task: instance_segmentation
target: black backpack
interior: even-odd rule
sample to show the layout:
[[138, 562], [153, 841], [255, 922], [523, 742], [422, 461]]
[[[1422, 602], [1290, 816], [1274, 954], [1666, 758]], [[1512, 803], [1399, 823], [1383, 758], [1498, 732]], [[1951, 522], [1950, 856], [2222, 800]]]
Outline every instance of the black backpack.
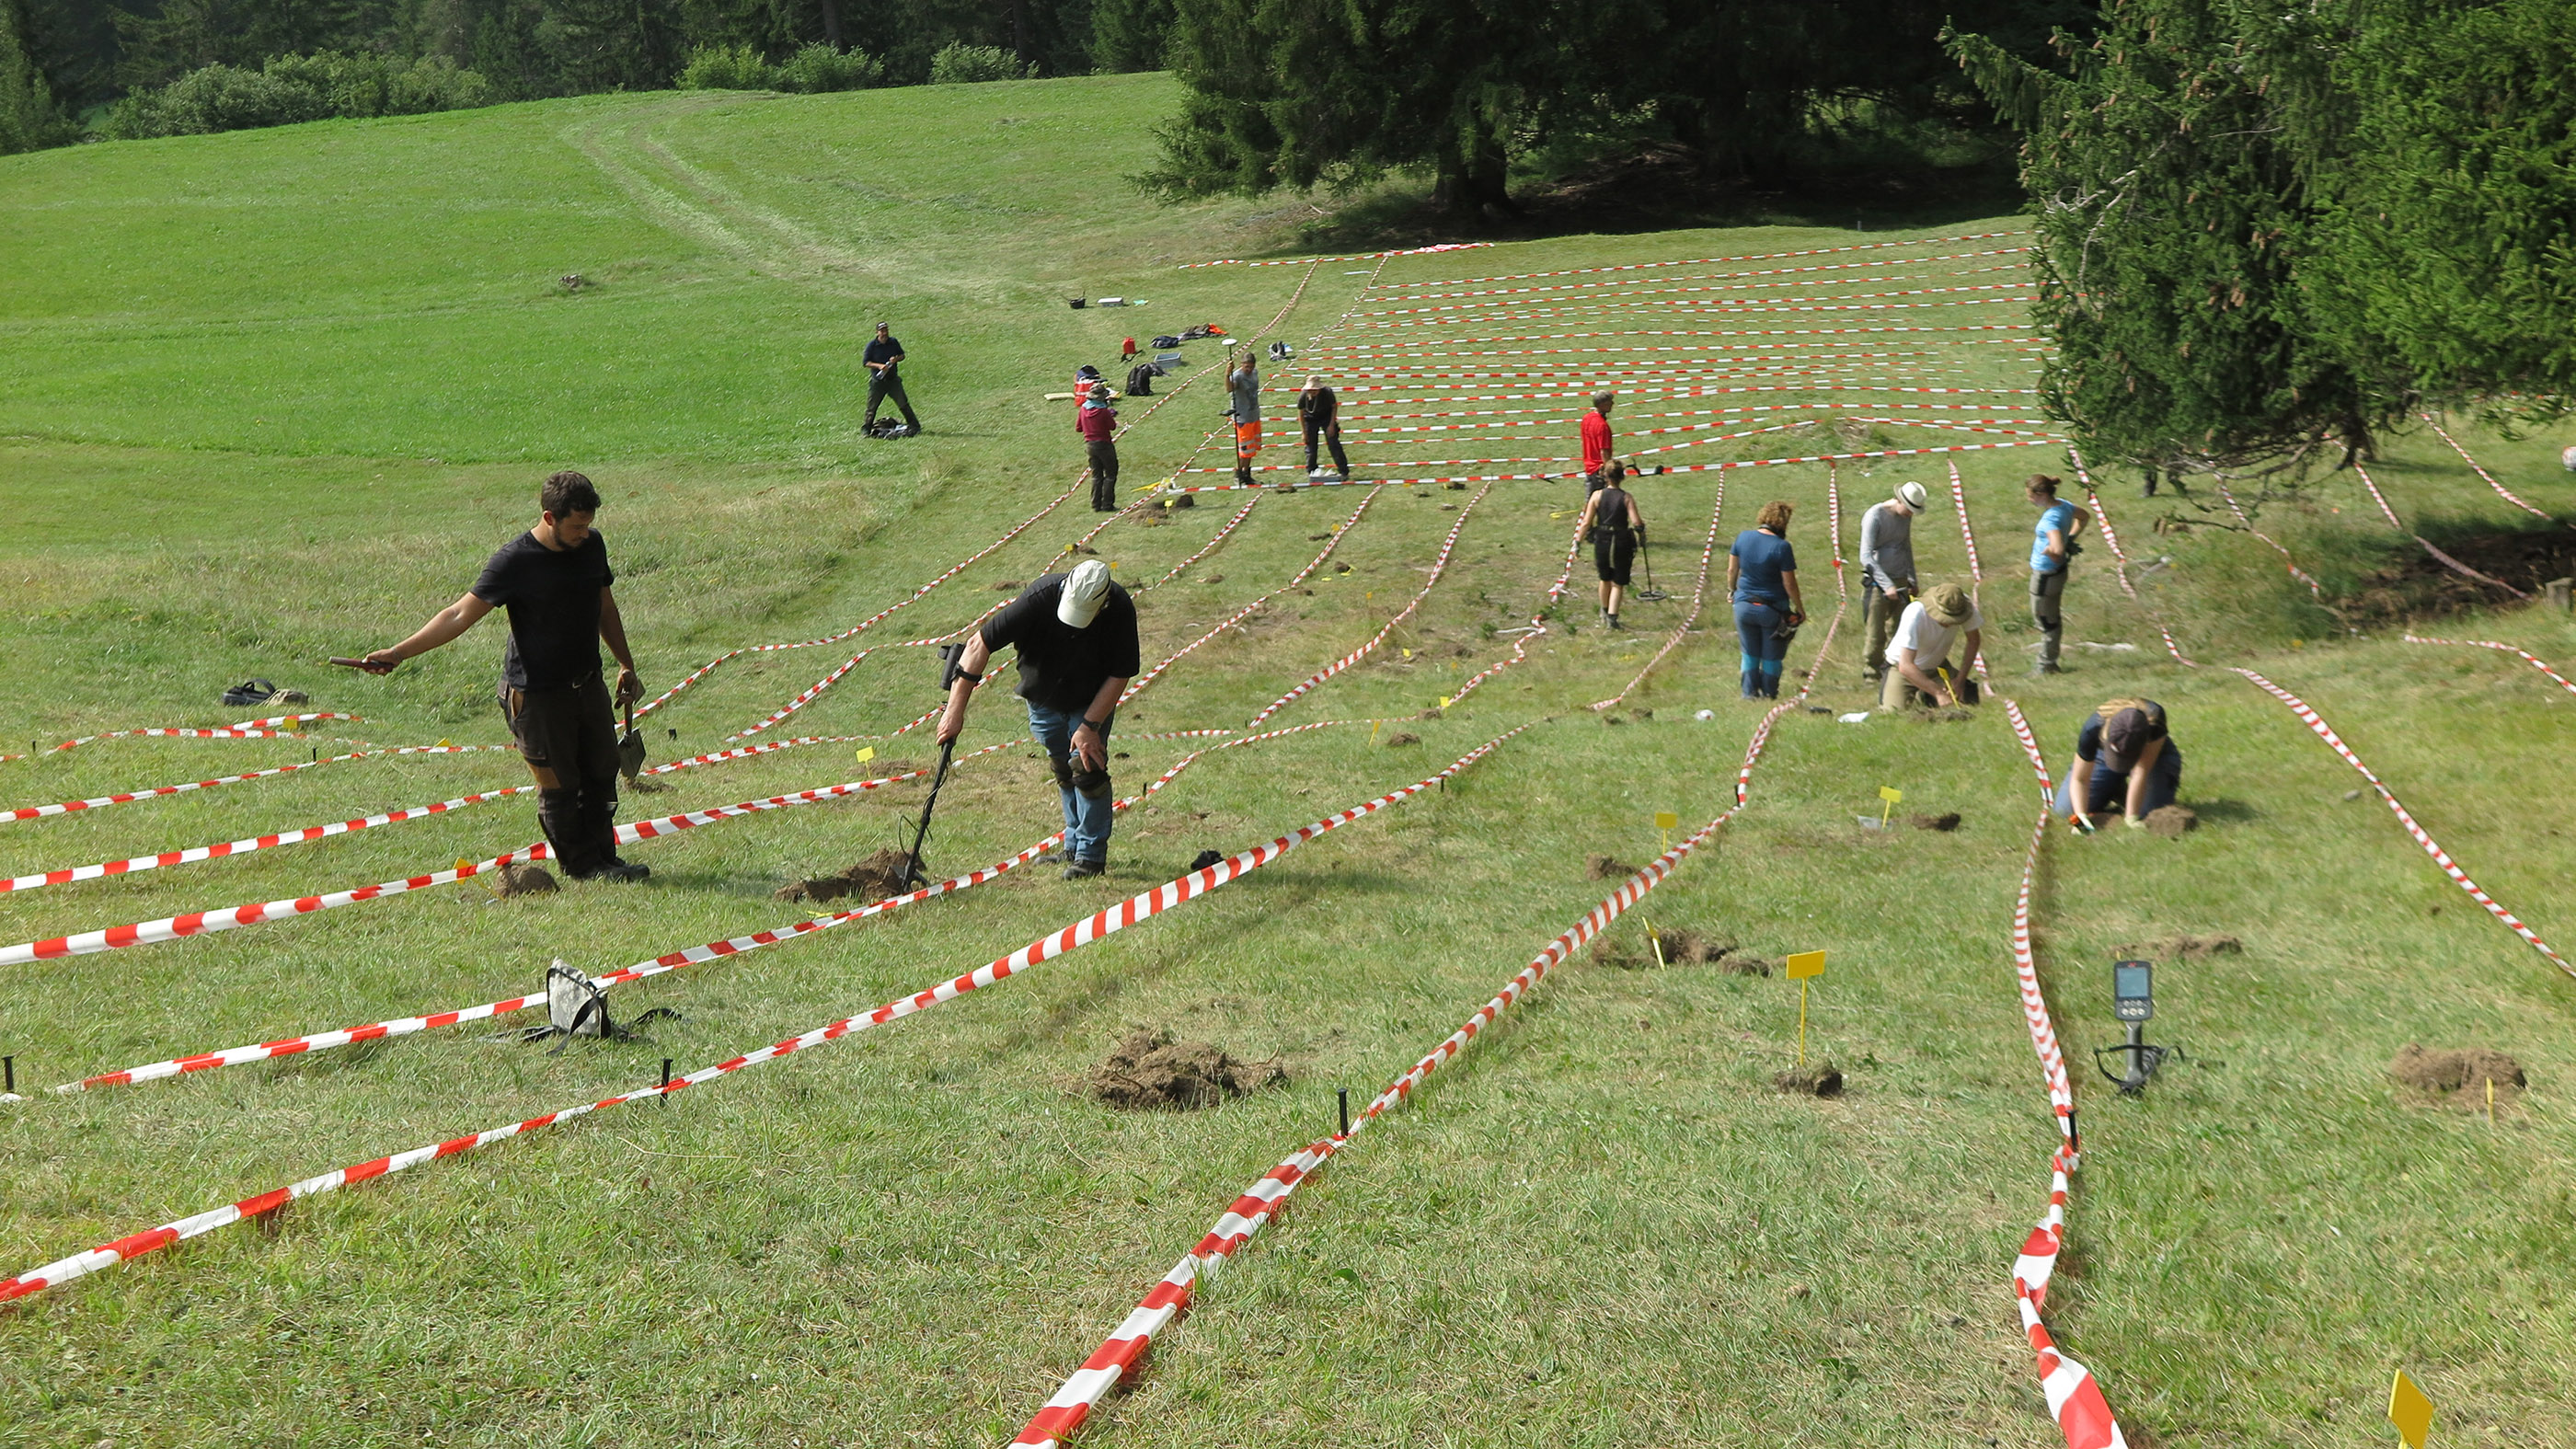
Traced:
[[1131, 368], [1126, 381], [1126, 393], [1130, 396], [1146, 396], [1152, 394], [1152, 381], [1156, 374], [1154, 366], [1150, 363], [1139, 363]]
[[1157, 349], [1168, 349], [1180, 347], [1183, 339], [1177, 336], [1165, 334], [1156, 336], [1151, 342], [1151, 346]]

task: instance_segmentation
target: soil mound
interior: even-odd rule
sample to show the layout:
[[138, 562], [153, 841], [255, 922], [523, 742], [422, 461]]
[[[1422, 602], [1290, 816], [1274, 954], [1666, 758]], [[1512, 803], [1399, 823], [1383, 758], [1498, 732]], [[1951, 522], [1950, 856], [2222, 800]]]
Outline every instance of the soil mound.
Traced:
[[1131, 1110], [1199, 1110], [1288, 1080], [1278, 1061], [1244, 1062], [1207, 1042], [1175, 1042], [1168, 1032], [1144, 1030], [1130, 1034], [1090, 1076], [1091, 1093], [1106, 1105]]
[[1724, 960], [1732, 970], [1734, 939], [1682, 928], [1662, 927], [1654, 931], [1625, 932], [1596, 938], [1588, 957], [1596, 965], [1622, 969], [1652, 968], [1658, 964], [1657, 947], [1661, 947], [1661, 964], [1669, 966], [1710, 964]]
[[557, 892], [560, 888], [550, 873], [533, 863], [520, 863], [503, 867], [495, 878], [492, 888], [495, 896], [504, 898]]
[[1596, 881], [1614, 879], [1623, 880], [1636, 873], [1636, 868], [1607, 855], [1593, 854], [1587, 858], [1586, 867], [1588, 878]]
[[1023, 585], [1021, 581], [1003, 580], [995, 583], [992, 587], [994, 591], [1008, 592], [1020, 589]]
[[2440, 1098], [2452, 1098], [2473, 1107], [2484, 1104], [2485, 1084], [2492, 1081], [2500, 1098], [2528, 1087], [2526, 1075], [2514, 1057], [2482, 1047], [2431, 1052], [2416, 1044], [2409, 1044], [2391, 1061], [2390, 1072], [2404, 1085]]
[[868, 901], [884, 899], [905, 892], [909, 856], [887, 847], [839, 873], [796, 881], [775, 892], [776, 900], [826, 902], [856, 895]]
[[1774, 1077], [1775, 1088], [1785, 1093], [1827, 1098], [1840, 1096], [1844, 1088], [1844, 1075], [1830, 1062], [1819, 1061], [1807, 1067], [1781, 1073]]
[[1937, 816], [1918, 814], [1912, 816], [1912, 824], [1916, 829], [1943, 832], [1954, 832], [1961, 824], [1961, 816], [1956, 812], [1948, 812]]
[[2163, 839], [2177, 839], [2196, 828], [2198, 818], [2195, 812], [2178, 805], [2167, 805], [2150, 812], [2145, 818], [2145, 826], [2151, 834]]
[[2231, 935], [2185, 935], [2116, 947], [2115, 953], [2125, 958], [2131, 957], [2158, 960], [2199, 961], [2222, 955], [2242, 955], [2244, 948], [2241, 939]]
[[1387, 747], [1395, 747], [1420, 744], [1420, 737], [1410, 732], [1396, 732], [1387, 737], [1386, 743]]

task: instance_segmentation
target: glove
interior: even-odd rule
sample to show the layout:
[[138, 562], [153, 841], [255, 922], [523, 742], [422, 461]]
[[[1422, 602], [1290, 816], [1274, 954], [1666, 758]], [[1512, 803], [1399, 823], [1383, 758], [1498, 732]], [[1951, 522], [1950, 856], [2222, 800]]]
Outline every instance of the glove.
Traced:
[[2144, 817], [2124, 816], [2126, 827], [2133, 829], [2142, 829], [2147, 826]]

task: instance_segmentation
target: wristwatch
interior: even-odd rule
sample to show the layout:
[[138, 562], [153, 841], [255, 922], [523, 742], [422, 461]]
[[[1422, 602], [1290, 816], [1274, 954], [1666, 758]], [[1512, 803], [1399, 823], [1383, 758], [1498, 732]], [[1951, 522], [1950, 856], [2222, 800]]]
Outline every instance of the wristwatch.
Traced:
[[1081, 726], [1092, 728], [1096, 734], [1105, 732], [1105, 722], [1094, 721], [1086, 717], [1081, 720]]

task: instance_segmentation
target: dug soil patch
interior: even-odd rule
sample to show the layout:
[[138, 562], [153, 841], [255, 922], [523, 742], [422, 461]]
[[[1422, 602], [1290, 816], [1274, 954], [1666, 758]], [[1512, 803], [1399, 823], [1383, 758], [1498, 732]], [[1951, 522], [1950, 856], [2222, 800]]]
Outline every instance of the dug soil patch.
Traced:
[[504, 866], [495, 878], [492, 888], [495, 895], [504, 898], [556, 892], [560, 889], [552, 875], [536, 864], [522, 863]]
[[2114, 947], [2115, 953], [2125, 958], [2196, 961], [2223, 955], [2242, 955], [2244, 948], [2241, 938], [2230, 935], [2186, 935]]
[[1588, 857], [1586, 866], [1588, 878], [1593, 880], [1624, 879], [1636, 873], [1636, 868], [1607, 855], [1593, 854]]
[[2188, 808], [2177, 805], [2167, 805], [2150, 812], [2145, 818], [2145, 827], [2151, 835], [2166, 839], [2176, 839], [2197, 828], [2198, 816]]
[[1276, 1060], [1245, 1063], [1211, 1043], [1173, 1040], [1169, 1032], [1142, 1030], [1129, 1035], [1090, 1076], [1089, 1087], [1093, 1096], [1109, 1106], [1133, 1110], [1197, 1110], [1217, 1106], [1232, 1098], [1288, 1081], [1286, 1071]]
[[2431, 1052], [2416, 1044], [2409, 1044], [2396, 1055], [2388, 1070], [2404, 1085], [2441, 1100], [2450, 1100], [2474, 1108], [2484, 1105], [2486, 1083], [2492, 1082], [2500, 1099], [2527, 1088], [2527, 1076], [2514, 1057], [2481, 1047]]
[[1650, 969], [1658, 965], [1657, 946], [1661, 947], [1661, 964], [1669, 966], [1717, 964], [1732, 974], [1769, 975], [1770, 963], [1757, 956], [1741, 953], [1732, 937], [1668, 926], [1652, 932], [1625, 931], [1596, 938], [1588, 956], [1592, 964], [1617, 969]]
[[[2505, 590], [2461, 576], [2410, 540], [2392, 564], [2363, 577], [2340, 609], [2346, 620], [2359, 625], [2386, 625], [2511, 601]], [[2576, 530], [2543, 524], [2528, 531], [2470, 533], [2428, 540], [2461, 564], [2537, 597], [2546, 581], [2576, 574]]]
[[855, 895], [872, 902], [903, 893], [907, 888], [908, 855], [888, 847], [837, 874], [814, 877], [794, 882], [775, 892], [775, 898], [786, 901], [828, 902]]
[[1936, 815], [1913, 814], [1911, 822], [1916, 829], [1940, 832], [1951, 832], [1957, 830], [1961, 822], [1961, 815], [1955, 811]]
[[1775, 1088], [1784, 1093], [1828, 1098], [1841, 1096], [1844, 1088], [1844, 1076], [1832, 1063], [1820, 1061], [1809, 1066], [1781, 1073], [1774, 1077]]

